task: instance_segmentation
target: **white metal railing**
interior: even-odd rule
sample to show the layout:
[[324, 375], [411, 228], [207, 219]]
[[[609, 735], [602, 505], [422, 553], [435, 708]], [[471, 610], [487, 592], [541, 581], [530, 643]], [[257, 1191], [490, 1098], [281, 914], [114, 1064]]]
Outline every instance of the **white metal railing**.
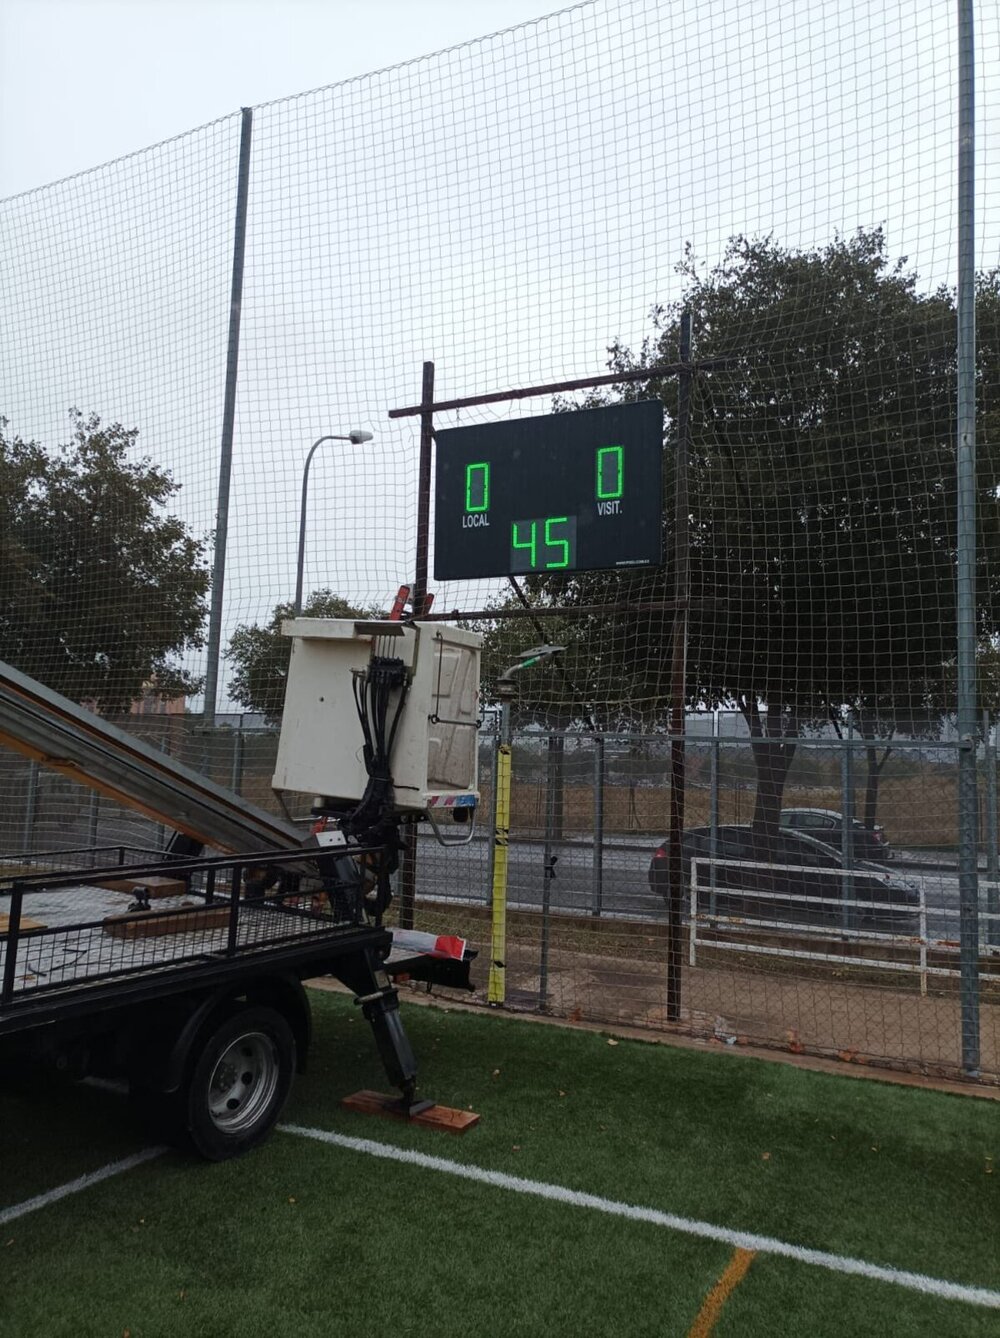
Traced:
[[[928, 908], [924, 875], [908, 875], [916, 885], [920, 899], [915, 906], [912, 902], [857, 899], [844, 895], [841, 899], [789, 892], [774, 892], [748, 887], [720, 887], [698, 882], [698, 867], [762, 869], [784, 873], [817, 874], [815, 866], [780, 864], [694, 855], [690, 861], [690, 890], [689, 965], [696, 966], [698, 944], [718, 950], [886, 970], [919, 974], [921, 995], [926, 995], [928, 976], [960, 976], [960, 969], [928, 963], [929, 952], [945, 953], [958, 950], [958, 941], [928, 936]], [[813, 905], [849, 911], [871, 909], [887, 913], [899, 911], [917, 915], [919, 929], [916, 936], [822, 925], [754, 915], [732, 915], [698, 908], [699, 893], [808, 906]], [[872, 946], [895, 945], [916, 950], [915, 961], [809, 950], [805, 948], [742, 942], [740, 935], [755, 930], [777, 930], [819, 940], [854, 941]], [[849, 878], [875, 877], [869, 869], [823, 869], [824, 876], [834, 875], [843, 879], [846, 893]], [[731, 929], [735, 940], [698, 938], [698, 924]], [[960, 917], [959, 908], [934, 905], [931, 911], [936, 918]], [[979, 909], [980, 922], [1000, 924], [1000, 913]], [[1000, 957], [1000, 946], [983, 944], [980, 955]], [[987, 980], [1000, 980], [1000, 972], [987, 971], [979, 974]]]

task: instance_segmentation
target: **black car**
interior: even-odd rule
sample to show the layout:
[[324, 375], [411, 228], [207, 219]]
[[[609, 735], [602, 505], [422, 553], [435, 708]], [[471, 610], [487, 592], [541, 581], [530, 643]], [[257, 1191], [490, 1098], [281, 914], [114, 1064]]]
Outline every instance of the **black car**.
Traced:
[[[910, 935], [919, 933], [919, 890], [915, 884], [867, 861], [856, 860], [848, 878], [840, 854], [812, 837], [789, 831], [766, 833], [739, 824], [717, 827], [715, 853], [712, 857], [712, 833], [709, 827], [689, 829], [683, 835], [681, 903], [684, 913], [690, 910], [692, 885], [697, 888], [698, 912], [793, 923], [797, 925]], [[669, 849], [666, 841], [654, 852], [649, 871], [650, 888], [666, 900], [669, 893]]]
[[[779, 827], [812, 837], [840, 851], [842, 847], [844, 819], [840, 812], [816, 808], [789, 808], [781, 811], [779, 818]], [[857, 819], [852, 819], [853, 852], [856, 858], [878, 862], [887, 861], [893, 857], [892, 849], [882, 826], [877, 824], [870, 828]]]

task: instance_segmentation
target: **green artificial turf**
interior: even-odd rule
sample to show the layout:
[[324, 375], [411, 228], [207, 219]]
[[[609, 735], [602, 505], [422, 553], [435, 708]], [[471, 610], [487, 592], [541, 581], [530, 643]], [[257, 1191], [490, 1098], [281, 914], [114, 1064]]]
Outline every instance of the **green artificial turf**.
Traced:
[[[66, 1335], [279, 1335], [356, 1338], [392, 1335], [685, 1335], [732, 1250], [658, 1227], [521, 1195], [279, 1132], [267, 1146], [241, 1160], [211, 1167], [171, 1154], [0, 1228], [0, 1333], [5, 1338]], [[360, 1087], [386, 1088], [367, 1026], [347, 998], [316, 994], [316, 1037], [309, 1072], [298, 1081], [284, 1121], [353, 1135], [957, 1282], [1000, 1289], [1000, 1107], [993, 1103], [808, 1072], [744, 1057], [710, 1055], [484, 1015], [403, 1006], [426, 1094], [445, 1104], [477, 1109], [483, 1122], [461, 1138], [345, 1112], [338, 1099]], [[722, 1312], [717, 1335], [990, 1334], [1000, 1333], [1000, 1314], [760, 1254]], [[17, 1084], [0, 1095], [0, 1205], [15, 1203], [142, 1146], [123, 1101], [106, 1091]]]

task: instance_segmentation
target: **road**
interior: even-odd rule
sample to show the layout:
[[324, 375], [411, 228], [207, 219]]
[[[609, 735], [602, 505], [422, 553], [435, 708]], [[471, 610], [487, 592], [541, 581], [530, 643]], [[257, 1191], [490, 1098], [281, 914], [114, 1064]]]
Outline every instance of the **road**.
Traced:
[[[550, 880], [550, 903], [553, 909], [587, 915], [599, 906], [603, 913], [655, 919], [665, 918], [662, 900], [648, 889], [647, 872], [654, 843], [605, 843], [601, 887], [595, 885], [593, 847], [589, 842], [570, 841], [553, 845], [555, 877]], [[432, 839], [421, 839], [419, 847], [417, 895], [450, 898], [484, 904], [489, 903], [490, 877], [489, 865], [490, 838], [478, 835], [470, 844], [445, 850]], [[508, 896], [511, 906], [540, 909], [543, 899], [545, 847], [541, 841], [510, 841], [508, 848]]]
[[[556, 857], [555, 876], [549, 883], [550, 906], [561, 913], [592, 914], [597, 906], [605, 916], [664, 921], [666, 912], [661, 899], [648, 889], [648, 867], [656, 842], [614, 837], [605, 843], [600, 886], [595, 882], [593, 845], [578, 839], [554, 844], [551, 851]], [[419, 844], [417, 896], [484, 905], [489, 904], [489, 835], [478, 833], [468, 845], [444, 849], [431, 837], [422, 836]], [[927, 905], [927, 928], [930, 939], [958, 939], [959, 882], [953, 869], [928, 869], [924, 860], [919, 868], [910, 868], [903, 857], [886, 869], [890, 875], [923, 890]], [[511, 840], [508, 847], [508, 897], [511, 908], [540, 909], [543, 901], [545, 845], [540, 841]], [[980, 889], [982, 908], [986, 910], [988, 890], [984, 879]], [[1000, 940], [1000, 921], [996, 922], [995, 938]], [[981, 926], [981, 936], [985, 940], [985, 925]]]

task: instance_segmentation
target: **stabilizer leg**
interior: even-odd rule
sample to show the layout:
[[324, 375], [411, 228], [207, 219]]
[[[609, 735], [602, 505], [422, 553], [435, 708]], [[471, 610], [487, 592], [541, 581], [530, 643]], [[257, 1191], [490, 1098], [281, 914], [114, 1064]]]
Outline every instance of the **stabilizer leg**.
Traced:
[[389, 1081], [403, 1093], [398, 1106], [409, 1116], [431, 1107], [432, 1101], [418, 1102], [415, 1095], [417, 1067], [415, 1057], [400, 1016], [398, 992], [391, 982], [382, 964], [372, 951], [366, 950], [363, 956], [341, 964], [336, 973], [343, 982], [356, 992], [355, 1003], [361, 1006], [365, 1017], [371, 1025], [379, 1055]]

